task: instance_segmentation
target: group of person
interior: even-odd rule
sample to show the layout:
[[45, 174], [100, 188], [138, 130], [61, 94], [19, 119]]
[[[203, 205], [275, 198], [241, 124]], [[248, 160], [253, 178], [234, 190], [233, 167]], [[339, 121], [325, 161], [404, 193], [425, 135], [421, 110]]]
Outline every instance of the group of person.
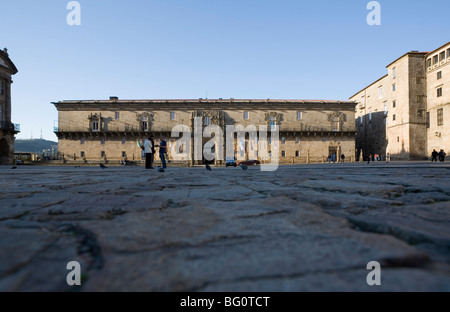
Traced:
[[166, 161], [167, 149], [167, 143], [164, 137], [161, 137], [160, 140], [159, 145], [155, 145], [154, 138], [151, 134], [147, 139], [144, 140], [144, 144], [141, 147], [144, 152], [145, 156], [145, 168], [148, 169], [154, 169], [153, 164], [156, 151], [156, 147], [159, 147], [159, 156], [161, 160], [163, 168], [166, 169], [167, 167]]
[[[333, 155], [328, 155], [328, 162], [331, 163], [331, 162], [335, 163], [336, 161], [336, 154], [331, 154]], [[343, 163], [345, 162], [345, 155], [343, 154], [341, 154], [340, 158], [340, 162]]]
[[438, 159], [438, 157], [440, 162], [444, 162], [446, 154], [442, 148], [439, 153], [434, 148], [433, 151], [431, 155], [432, 157], [432, 162], [437, 162]]

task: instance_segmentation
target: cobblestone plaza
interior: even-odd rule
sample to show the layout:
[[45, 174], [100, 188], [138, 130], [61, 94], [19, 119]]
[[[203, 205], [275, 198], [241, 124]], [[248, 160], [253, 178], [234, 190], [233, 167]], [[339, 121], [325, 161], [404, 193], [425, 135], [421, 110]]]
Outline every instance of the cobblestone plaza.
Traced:
[[[141, 166], [110, 167], [105, 169], [95, 166], [76, 167], [62, 166], [0, 166], [0, 249], [0, 291], [306, 291], [450, 291], [450, 195], [449, 164], [424, 162], [365, 162], [282, 166], [274, 172], [261, 172], [258, 166], [247, 169], [214, 167], [208, 172], [204, 167], [184, 168], [169, 167], [166, 172], [146, 171]], [[67, 263], [77, 261], [81, 264], [82, 286], [67, 286]], [[381, 286], [368, 286], [366, 279], [369, 272], [366, 267], [371, 260], [381, 263]]]

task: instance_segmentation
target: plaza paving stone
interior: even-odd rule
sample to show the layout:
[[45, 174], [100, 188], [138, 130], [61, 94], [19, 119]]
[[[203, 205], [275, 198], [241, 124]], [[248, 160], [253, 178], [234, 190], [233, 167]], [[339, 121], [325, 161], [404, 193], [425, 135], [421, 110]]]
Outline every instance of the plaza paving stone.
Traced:
[[[316, 291], [450, 291], [450, 164], [423, 162], [375, 162], [371, 163], [319, 164], [280, 166], [275, 172], [262, 172], [259, 167], [250, 167], [246, 172], [240, 168], [213, 167], [209, 172], [203, 167], [186, 168], [170, 167], [163, 173], [138, 166], [101, 168], [96, 166], [77, 167], [63, 166], [0, 166], [0, 291]], [[66, 282], [66, 264], [71, 261], [81, 262], [82, 285], [69, 287]], [[367, 266], [371, 260], [381, 263], [382, 286], [367, 286]]]

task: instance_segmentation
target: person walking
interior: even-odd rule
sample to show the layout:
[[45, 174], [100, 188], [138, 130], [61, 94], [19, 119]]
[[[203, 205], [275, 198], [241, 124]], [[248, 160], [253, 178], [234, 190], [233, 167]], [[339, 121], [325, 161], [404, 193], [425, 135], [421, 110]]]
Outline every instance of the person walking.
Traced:
[[166, 169], [167, 168], [166, 161], [165, 157], [167, 153], [167, 143], [164, 137], [162, 137], [160, 138], [159, 151], [159, 156], [161, 160], [164, 169]]
[[345, 155], [343, 154], [341, 154], [341, 162], [344, 163], [345, 161]]
[[432, 157], [432, 162], [437, 162], [437, 158], [439, 154], [434, 148], [433, 151], [431, 155]]
[[445, 153], [443, 149], [441, 149], [439, 153], [439, 158], [440, 162], [444, 162], [445, 160], [446, 153]]
[[145, 168], [148, 169], [154, 169], [153, 166], [154, 157], [155, 149], [154, 143], [153, 136], [149, 136], [149, 138], [144, 141], [145, 164]]

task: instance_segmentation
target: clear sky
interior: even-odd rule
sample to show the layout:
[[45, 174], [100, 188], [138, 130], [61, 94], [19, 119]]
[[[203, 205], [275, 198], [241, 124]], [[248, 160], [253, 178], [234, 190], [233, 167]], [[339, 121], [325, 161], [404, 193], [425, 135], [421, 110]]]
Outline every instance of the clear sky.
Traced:
[[21, 132], [15, 138], [40, 138], [41, 132], [44, 139], [57, 140], [53, 132], [54, 121], [58, 119], [56, 108], [50, 103], [62, 100], [108, 99], [111, 95], [123, 99], [156, 99], [205, 98], [207, 93], [208, 98], [291, 99], [314, 99], [345, 100], [364, 87], [386, 74], [386, 65], [410, 50], [431, 51], [450, 41], [448, 21], [448, 0], [381, 0], [381, 26], [369, 26], [366, 21], [368, 0], [317, 0], [313, 1], [283, 0], [81, 0], [81, 26], [69, 26], [66, 21], [68, 0], [0, 0], [0, 48], [7, 47], [10, 57], [20, 71], [13, 77], [12, 96], [12, 122], [21, 124]]

